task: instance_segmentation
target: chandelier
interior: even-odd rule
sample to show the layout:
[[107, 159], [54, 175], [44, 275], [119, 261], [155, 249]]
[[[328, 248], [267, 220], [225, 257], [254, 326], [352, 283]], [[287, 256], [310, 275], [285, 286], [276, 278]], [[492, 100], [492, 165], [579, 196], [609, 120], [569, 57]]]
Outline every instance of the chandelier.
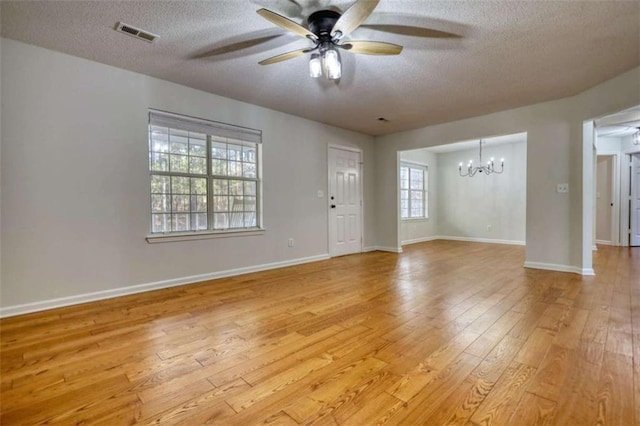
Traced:
[[494, 158], [491, 158], [484, 166], [482, 158], [482, 148], [483, 142], [481, 139], [479, 142], [479, 166], [473, 166], [473, 160], [470, 160], [467, 165], [465, 173], [462, 172], [463, 168], [463, 162], [459, 163], [459, 172], [460, 176], [465, 177], [473, 177], [477, 173], [484, 173], [487, 175], [494, 174], [501, 174], [504, 170], [504, 158], [500, 159], [501, 164], [500, 166], [500, 170], [496, 170], [494, 163]]

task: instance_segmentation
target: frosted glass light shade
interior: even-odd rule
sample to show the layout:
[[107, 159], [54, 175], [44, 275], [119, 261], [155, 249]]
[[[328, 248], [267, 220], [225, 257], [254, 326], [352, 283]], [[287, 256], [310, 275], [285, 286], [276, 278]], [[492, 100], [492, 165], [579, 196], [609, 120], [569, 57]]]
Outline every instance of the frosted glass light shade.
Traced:
[[323, 52], [322, 59], [322, 63], [325, 75], [329, 79], [333, 80], [341, 78], [341, 64], [339, 54], [335, 49], [329, 49]]
[[322, 74], [322, 64], [320, 59], [320, 55], [316, 53], [317, 54], [312, 54], [309, 63], [309, 68], [310, 76], [313, 78], [319, 78]]

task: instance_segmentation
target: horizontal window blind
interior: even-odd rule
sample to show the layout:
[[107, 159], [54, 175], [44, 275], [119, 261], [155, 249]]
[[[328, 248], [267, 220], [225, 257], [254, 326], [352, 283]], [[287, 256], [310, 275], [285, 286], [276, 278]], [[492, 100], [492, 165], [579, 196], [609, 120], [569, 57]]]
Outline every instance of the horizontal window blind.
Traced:
[[258, 130], [195, 118], [175, 115], [170, 113], [154, 110], [149, 111], [149, 124], [164, 127], [183, 130], [242, 141], [257, 143], [262, 143], [262, 132]]

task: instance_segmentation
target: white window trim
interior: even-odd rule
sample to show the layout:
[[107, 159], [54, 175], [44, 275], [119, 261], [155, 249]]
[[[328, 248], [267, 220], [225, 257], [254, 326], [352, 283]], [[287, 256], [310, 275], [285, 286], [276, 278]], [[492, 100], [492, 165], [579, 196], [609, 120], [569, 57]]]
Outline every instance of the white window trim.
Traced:
[[[428, 197], [429, 193], [428, 184], [428, 177], [429, 169], [428, 165], [416, 162], [404, 161], [400, 160], [400, 167], [406, 167], [411, 168], [422, 169], [424, 174], [423, 176], [427, 179], [427, 185], [423, 184], [424, 210], [424, 216], [418, 217], [413, 217], [401, 218], [401, 208], [400, 211], [400, 220], [403, 222], [422, 222], [429, 221], [429, 214], [428, 210], [429, 206]], [[408, 210], [410, 216], [411, 208], [411, 200], [410, 196], [411, 188], [408, 189], [409, 193], [409, 206]], [[403, 189], [400, 182], [398, 190], [400, 191], [404, 190]], [[410, 178], [410, 172], [409, 175]]]
[[[181, 115], [159, 110], [149, 109], [149, 120], [147, 127], [153, 121], [155, 125], [162, 125], [166, 127], [179, 128], [179, 123], [183, 122], [193, 126], [192, 131], [211, 135], [206, 127], [213, 127], [217, 129], [216, 134], [220, 134], [233, 137], [243, 133], [245, 141], [256, 144], [257, 187], [256, 202], [256, 219], [258, 226], [247, 228], [211, 229], [195, 231], [152, 233], [150, 228], [149, 233], [145, 238], [148, 243], [158, 243], [244, 236], [256, 236], [263, 235], [266, 231], [263, 222], [263, 189], [262, 166], [262, 131], [213, 121], [185, 115]], [[211, 153], [208, 148], [207, 157], [207, 163], [210, 163]], [[207, 199], [210, 205], [212, 194], [208, 194]], [[206, 173], [205, 177], [209, 180], [213, 175]], [[149, 170], [149, 176], [153, 176], [153, 172]], [[223, 178], [232, 179], [231, 175]], [[211, 217], [210, 212], [206, 216]]]
[[195, 240], [235, 237], [246, 236], [257, 236], [262, 235], [266, 232], [266, 228], [247, 228], [247, 229], [211, 231], [200, 231], [180, 232], [159, 234], [151, 234], [146, 237], [147, 242], [152, 244], [157, 243], [173, 242]]

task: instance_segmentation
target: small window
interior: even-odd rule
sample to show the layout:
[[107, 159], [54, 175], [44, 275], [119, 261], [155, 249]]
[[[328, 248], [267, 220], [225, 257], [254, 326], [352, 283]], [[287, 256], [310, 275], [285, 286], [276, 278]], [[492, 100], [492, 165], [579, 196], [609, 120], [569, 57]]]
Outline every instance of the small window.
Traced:
[[400, 214], [401, 220], [416, 219], [423, 219], [428, 218], [428, 170], [427, 166], [402, 162], [400, 169]]
[[149, 152], [151, 183], [151, 234], [160, 234], [237, 231], [261, 229], [260, 213], [261, 167], [260, 161], [261, 131], [249, 129], [151, 110], [149, 117]]

